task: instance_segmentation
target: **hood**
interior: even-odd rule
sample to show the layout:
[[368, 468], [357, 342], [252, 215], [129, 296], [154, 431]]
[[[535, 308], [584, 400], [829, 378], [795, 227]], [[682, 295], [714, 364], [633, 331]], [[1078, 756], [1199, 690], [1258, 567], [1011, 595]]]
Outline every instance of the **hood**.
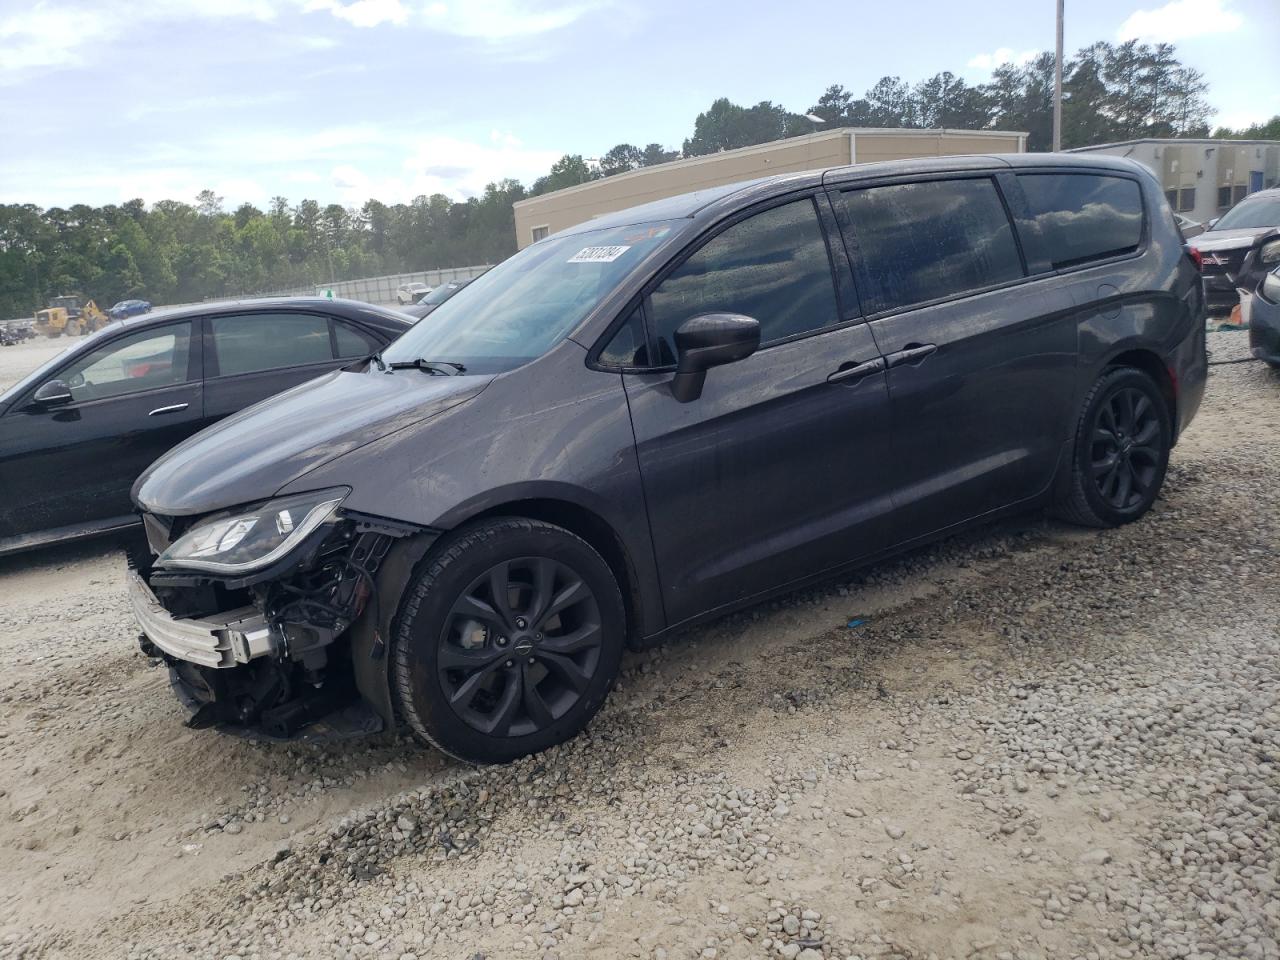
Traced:
[[1217, 231], [1209, 230], [1187, 241], [1188, 245], [1202, 252], [1226, 249], [1238, 249], [1250, 247], [1260, 237], [1277, 230], [1275, 226]]
[[150, 466], [133, 486], [133, 501], [145, 511], [165, 515], [195, 515], [266, 498], [313, 469], [370, 442], [427, 419], [480, 393], [492, 377], [431, 376], [410, 369], [385, 374], [371, 369], [365, 372], [336, 371], [288, 390], [225, 419], [175, 447]]

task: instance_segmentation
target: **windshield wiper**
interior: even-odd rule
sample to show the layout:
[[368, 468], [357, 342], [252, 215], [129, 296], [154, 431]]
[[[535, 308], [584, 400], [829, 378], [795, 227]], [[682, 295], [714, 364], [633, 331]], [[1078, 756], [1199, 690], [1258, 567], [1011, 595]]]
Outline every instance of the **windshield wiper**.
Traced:
[[394, 370], [401, 369], [417, 369], [435, 375], [443, 375], [447, 376], [460, 374], [466, 371], [466, 366], [460, 363], [445, 361], [433, 361], [422, 358], [416, 358], [409, 361], [394, 361], [389, 364], [390, 369]]

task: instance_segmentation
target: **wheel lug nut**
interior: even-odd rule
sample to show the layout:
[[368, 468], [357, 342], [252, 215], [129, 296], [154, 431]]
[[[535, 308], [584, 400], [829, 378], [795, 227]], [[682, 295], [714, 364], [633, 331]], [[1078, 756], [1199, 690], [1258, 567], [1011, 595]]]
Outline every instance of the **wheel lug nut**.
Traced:
[[528, 658], [528, 663], [532, 665], [533, 664], [535, 664], [535, 658], [531, 657]]
[[510, 668], [514, 666], [514, 665], [513, 661], [509, 660], [507, 660], [505, 666], [509, 668]]
[[500, 636], [496, 638], [496, 642], [498, 646], [502, 647], [506, 646], [509, 641], [505, 636]]
[[524, 629], [527, 625], [527, 621], [521, 617], [517, 617], [515, 620], [515, 625], [520, 629]]
[[535, 640], [539, 640], [543, 639], [543, 635], [540, 633], [535, 633]]

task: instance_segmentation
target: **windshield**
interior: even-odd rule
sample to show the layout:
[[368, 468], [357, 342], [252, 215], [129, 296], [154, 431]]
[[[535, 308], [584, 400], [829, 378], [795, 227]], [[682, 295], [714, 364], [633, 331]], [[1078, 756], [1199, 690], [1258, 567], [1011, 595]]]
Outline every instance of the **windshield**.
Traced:
[[1236, 229], [1262, 228], [1280, 225], [1280, 196], [1245, 199], [1221, 217], [1211, 230], [1216, 231]]
[[422, 359], [463, 364], [470, 373], [491, 373], [511, 369], [540, 356], [569, 334], [673, 228], [669, 222], [608, 228], [545, 240], [532, 245], [466, 285], [431, 314], [430, 322], [415, 326], [385, 350], [383, 357], [388, 363]]

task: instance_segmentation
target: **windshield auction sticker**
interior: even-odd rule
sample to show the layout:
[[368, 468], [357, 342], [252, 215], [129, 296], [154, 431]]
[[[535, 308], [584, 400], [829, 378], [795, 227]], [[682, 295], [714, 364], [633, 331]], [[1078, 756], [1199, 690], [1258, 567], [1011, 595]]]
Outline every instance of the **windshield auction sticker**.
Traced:
[[631, 247], [626, 245], [616, 245], [614, 246], [600, 246], [583, 248], [566, 262], [570, 263], [607, 263], [615, 261]]

